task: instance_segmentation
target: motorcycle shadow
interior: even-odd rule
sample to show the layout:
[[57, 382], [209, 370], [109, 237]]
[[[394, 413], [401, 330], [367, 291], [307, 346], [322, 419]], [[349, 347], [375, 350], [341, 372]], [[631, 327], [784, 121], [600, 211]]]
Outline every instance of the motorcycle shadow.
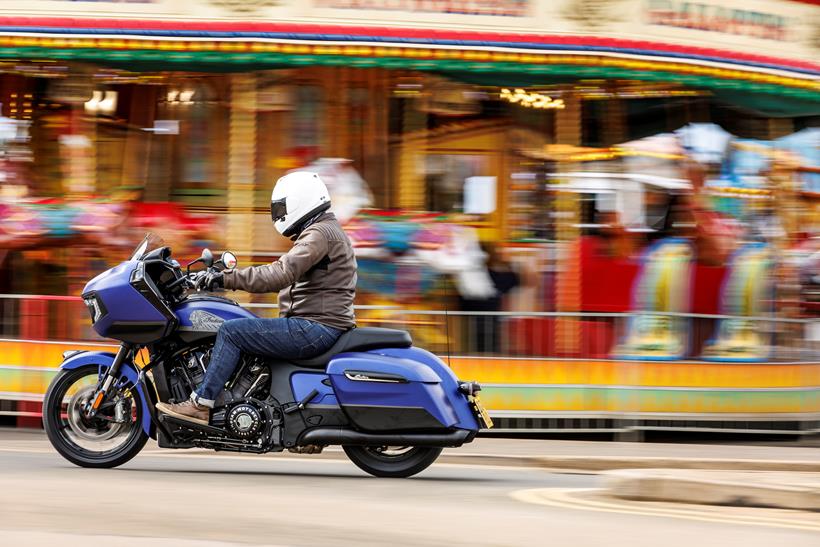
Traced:
[[[277, 469], [265, 470], [210, 468], [193, 469], [189, 468], [171, 468], [139, 467], [131, 465], [125, 465], [120, 470], [138, 473], [163, 474], [212, 475], [226, 476], [259, 477], [329, 478], [356, 481], [364, 479], [377, 479], [355, 469], [351, 469], [349, 473], [330, 472], [319, 470], [314, 472], [278, 470]], [[409, 480], [430, 482], [453, 483], [467, 482], [472, 483], [489, 483], [496, 482], [496, 479], [487, 477], [465, 476], [427, 476], [422, 475], [399, 480]], [[325, 460], [321, 463], [333, 462], [333, 464], [348, 463], [341, 460]]]

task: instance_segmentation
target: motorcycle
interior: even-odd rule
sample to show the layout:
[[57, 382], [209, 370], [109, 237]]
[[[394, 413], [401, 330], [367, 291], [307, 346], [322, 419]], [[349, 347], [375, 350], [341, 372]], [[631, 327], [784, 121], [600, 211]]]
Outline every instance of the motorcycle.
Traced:
[[[308, 359], [288, 360], [245, 354], [211, 412], [206, 426], [156, 412], [156, 402], [182, 402], [204, 378], [219, 325], [230, 319], [256, 317], [233, 300], [201, 290], [207, 272], [236, 268], [236, 256], [226, 251], [218, 261], [207, 248], [184, 269], [171, 256], [171, 249], [148, 234], [129, 259], [95, 277], [85, 287], [81, 296], [89, 311], [93, 328], [100, 336], [121, 341], [117, 352], [71, 350], [63, 354], [63, 362], [44, 399], [43, 424], [52, 446], [69, 461], [82, 467], [109, 468], [121, 465], [135, 457], [150, 438], [166, 449], [200, 448], [261, 454], [286, 450], [309, 453], [329, 445], [341, 445], [348, 458], [361, 469], [378, 477], [409, 477], [432, 465], [444, 447], [458, 447], [473, 440], [479, 430], [493, 425], [478, 399], [478, 383], [458, 380], [452, 370], [434, 354], [414, 346], [408, 332], [382, 328], [354, 328], [344, 333], [327, 353]], [[198, 263], [204, 268], [190, 271]]]

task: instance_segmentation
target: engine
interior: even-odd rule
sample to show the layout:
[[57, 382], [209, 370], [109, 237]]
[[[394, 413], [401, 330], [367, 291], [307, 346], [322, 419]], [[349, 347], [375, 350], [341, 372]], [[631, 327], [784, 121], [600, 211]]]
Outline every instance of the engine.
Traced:
[[235, 435], [242, 438], [249, 438], [255, 436], [260, 430], [260, 426], [263, 420], [260, 411], [253, 405], [246, 403], [240, 403], [229, 410], [227, 414], [227, 428]]
[[[224, 391], [218, 398], [210, 419], [210, 426], [225, 431], [224, 436], [182, 429], [177, 431], [178, 439], [185, 439], [193, 445], [224, 450], [263, 451], [273, 443], [279, 443], [281, 418], [278, 411], [267, 406], [265, 402], [270, 394], [270, 371], [263, 359], [253, 356], [243, 356], [234, 374], [229, 380]], [[201, 347], [192, 349], [178, 356], [168, 374], [170, 391], [174, 401], [184, 401], [203, 380], [211, 357], [212, 347]]]
[[214, 412], [212, 418], [212, 425], [225, 429], [231, 433], [232, 435], [241, 439], [252, 439], [258, 436], [262, 432], [262, 428], [265, 421], [264, 414], [264, 410], [251, 400], [228, 405], [224, 408]]
[[178, 402], [186, 400], [194, 389], [202, 383], [210, 358], [211, 348], [205, 348], [201, 349], [195, 349], [182, 354], [174, 364], [170, 371], [169, 378], [169, 387], [173, 400]]
[[[268, 366], [261, 358], [252, 356], [243, 356], [233, 376], [229, 381], [224, 392], [217, 400], [217, 406], [223, 406], [235, 401], [251, 397], [264, 400], [269, 392], [269, 383], [270, 375]], [[170, 381], [169, 388], [174, 401], [183, 401], [187, 399], [195, 388], [202, 383], [210, 360], [212, 347], [194, 348], [183, 354], [178, 358], [170, 372]]]

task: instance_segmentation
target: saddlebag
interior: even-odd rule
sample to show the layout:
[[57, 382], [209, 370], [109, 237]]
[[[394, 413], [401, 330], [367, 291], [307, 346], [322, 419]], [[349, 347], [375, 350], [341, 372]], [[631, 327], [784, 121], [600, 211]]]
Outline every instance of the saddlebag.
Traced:
[[438, 375], [429, 366], [414, 360], [382, 355], [372, 352], [344, 353], [331, 360], [327, 368], [338, 402], [356, 428], [367, 432], [390, 431], [427, 431], [448, 429], [459, 421], [445, 393]]

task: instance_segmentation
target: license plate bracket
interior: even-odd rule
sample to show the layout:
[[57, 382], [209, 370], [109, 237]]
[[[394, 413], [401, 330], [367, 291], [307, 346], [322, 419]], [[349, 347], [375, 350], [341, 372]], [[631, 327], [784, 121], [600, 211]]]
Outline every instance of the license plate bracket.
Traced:
[[479, 400], [478, 395], [470, 395], [468, 398], [479, 421], [479, 426], [484, 429], [491, 429], [494, 425], [492, 420], [487, 411]]

